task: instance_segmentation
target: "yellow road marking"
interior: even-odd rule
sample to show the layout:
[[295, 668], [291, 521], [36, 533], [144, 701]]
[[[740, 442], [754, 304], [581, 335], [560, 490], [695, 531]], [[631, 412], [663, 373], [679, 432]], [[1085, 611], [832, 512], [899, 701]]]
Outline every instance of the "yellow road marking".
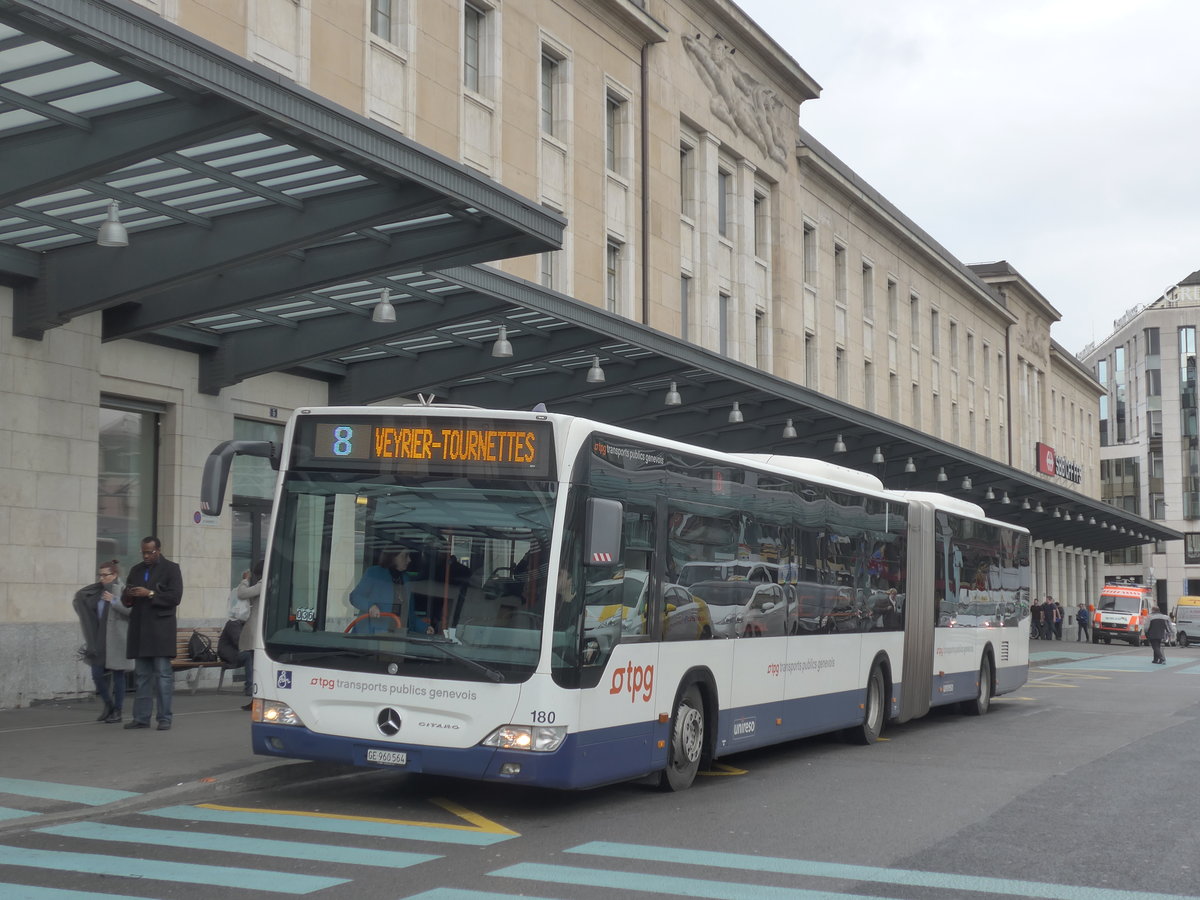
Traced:
[[514, 831], [472, 812], [450, 801], [438, 798], [430, 798], [431, 802], [472, 824], [466, 825], [421, 821], [312, 812], [308, 811], [237, 807], [214, 804], [197, 804], [197, 807], [225, 811], [287, 815], [327, 819], [439, 828], [443, 829], [519, 836], [519, 832]]
[[741, 775], [748, 774], [748, 770], [744, 770], [733, 767], [723, 763], [714, 762], [709, 770], [697, 772], [700, 775], [714, 777]]

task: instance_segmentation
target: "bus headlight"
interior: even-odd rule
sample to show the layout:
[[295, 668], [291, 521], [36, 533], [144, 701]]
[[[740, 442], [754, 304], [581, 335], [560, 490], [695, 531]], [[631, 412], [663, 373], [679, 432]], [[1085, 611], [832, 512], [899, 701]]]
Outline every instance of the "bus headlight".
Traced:
[[304, 723], [296, 712], [286, 704], [278, 701], [268, 700], [255, 700], [252, 715], [254, 721], [271, 724], [303, 727]]
[[564, 726], [534, 726], [509, 724], [498, 728], [482, 741], [482, 745], [503, 749], [527, 750], [538, 752], [552, 752], [558, 749], [565, 739], [568, 729]]

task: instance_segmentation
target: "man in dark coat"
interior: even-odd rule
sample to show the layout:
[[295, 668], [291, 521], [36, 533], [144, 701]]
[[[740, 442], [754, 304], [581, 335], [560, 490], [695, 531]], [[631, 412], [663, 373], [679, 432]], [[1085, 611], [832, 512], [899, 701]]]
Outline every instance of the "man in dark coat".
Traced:
[[147, 536], [141, 543], [142, 562], [132, 567], [121, 600], [124, 605], [131, 608], [126, 656], [135, 660], [137, 691], [133, 707], [133, 718], [124, 728], [148, 728], [151, 715], [157, 705], [157, 730], [169, 730], [171, 726], [174, 677], [171, 662], [176, 653], [177, 609], [182, 597], [183, 587], [180, 566], [161, 555], [161, 542], [157, 537]]

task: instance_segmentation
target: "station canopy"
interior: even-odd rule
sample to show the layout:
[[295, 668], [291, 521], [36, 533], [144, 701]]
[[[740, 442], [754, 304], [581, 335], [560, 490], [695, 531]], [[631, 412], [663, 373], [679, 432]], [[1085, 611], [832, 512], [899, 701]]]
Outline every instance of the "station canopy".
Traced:
[[[561, 248], [563, 217], [434, 152], [127, 3], [102, 0], [0, 0], [0, 282], [14, 287], [13, 334], [34, 341], [82, 314], [101, 313], [103, 340], [132, 339], [195, 353], [201, 391], [214, 394], [256, 374], [286, 372], [327, 381], [332, 404], [368, 404], [422, 395], [442, 402], [569, 413], [726, 451], [814, 456], [879, 475], [888, 487], [939, 491], [975, 501], [997, 518], [1023, 525], [1042, 540], [1101, 551], [1180, 537], [1178, 533], [1080, 494], [1066, 480], [1044, 480], [489, 266], [497, 261]], [[112, 236], [115, 217], [128, 235], [126, 246], [100, 246]], [[396, 314], [390, 322], [372, 315], [386, 295]], [[503, 330], [513, 355], [492, 355]], [[673, 387], [680, 403], [666, 403]]]

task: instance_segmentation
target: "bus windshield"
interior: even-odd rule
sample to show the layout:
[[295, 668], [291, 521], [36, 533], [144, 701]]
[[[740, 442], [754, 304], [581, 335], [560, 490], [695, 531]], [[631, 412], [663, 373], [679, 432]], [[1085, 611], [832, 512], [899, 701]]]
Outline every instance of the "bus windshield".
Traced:
[[537, 663], [547, 582], [546, 566], [555, 497], [553, 484], [516, 479], [488, 480], [463, 477], [413, 478], [309, 471], [286, 478], [278, 505], [263, 610], [263, 637], [268, 654], [276, 660], [346, 670], [465, 680], [510, 681], [527, 679]]

